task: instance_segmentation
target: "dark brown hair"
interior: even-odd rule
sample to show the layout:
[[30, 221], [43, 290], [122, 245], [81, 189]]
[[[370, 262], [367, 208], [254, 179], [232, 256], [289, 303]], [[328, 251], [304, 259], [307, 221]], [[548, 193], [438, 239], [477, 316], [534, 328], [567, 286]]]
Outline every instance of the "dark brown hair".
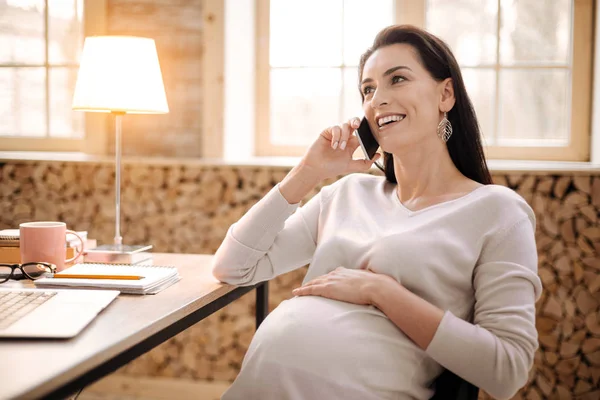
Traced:
[[[408, 44], [415, 50], [422, 64], [435, 80], [442, 81], [447, 78], [452, 78], [455, 98], [455, 105], [448, 113], [448, 118], [452, 125], [453, 133], [447, 144], [450, 156], [457, 169], [466, 177], [483, 184], [491, 184], [492, 180], [486, 162], [481, 141], [480, 130], [474, 109], [466, 90], [458, 64], [449, 47], [439, 38], [419, 28], [408, 25], [395, 25], [386, 28], [379, 32], [372, 45], [361, 57], [359, 65], [359, 85], [362, 80], [363, 69], [368, 58], [377, 50], [383, 47], [395, 44]], [[387, 180], [397, 184], [392, 155], [384, 152], [384, 172]]]

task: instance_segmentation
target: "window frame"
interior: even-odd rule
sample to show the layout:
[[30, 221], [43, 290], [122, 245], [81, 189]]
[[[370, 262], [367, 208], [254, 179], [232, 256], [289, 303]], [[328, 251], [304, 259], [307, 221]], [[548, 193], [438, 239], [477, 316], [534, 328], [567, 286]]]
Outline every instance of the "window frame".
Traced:
[[[571, 74], [570, 129], [570, 140], [568, 146], [536, 146], [520, 147], [498, 146], [485, 146], [484, 151], [488, 159], [566, 161], [589, 161], [591, 146], [591, 113], [594, 34], [594, 20], [595, 0], [574, 0], [572, 64]], [[256, 127], [255, 142], [256, 156], [302, 156], [306, 150], [306, 146], [280, 146], [270, 143], [270, 86], [269, 44], [270, 0], [256, 0], [256, 57], [257, 63], [256, 86]], [[427, 0], [395, 0], [395, 23], [400, 24], [410, 24], [420, 27], [425, 26]], [[496, 73], [501, 69], [496, 63]]]
[[[84, 137], [76, 139], [45, 137], [0, 137], [0, 151], [47, 151], [56, 152], [60, 151], [71, 152], [82, 152], [90, 154], [105, 154], [107, 150], [107, 134], [108, 114], [100, 113], [84, 113]], [[89, 36], [100, 35], [104, 35], [106, 31], [107, 0], [83, 0], [84, 9], [83, 14], [83, 30], [84, 38]], [[49, 68], [46, 63], [45, 68]]]

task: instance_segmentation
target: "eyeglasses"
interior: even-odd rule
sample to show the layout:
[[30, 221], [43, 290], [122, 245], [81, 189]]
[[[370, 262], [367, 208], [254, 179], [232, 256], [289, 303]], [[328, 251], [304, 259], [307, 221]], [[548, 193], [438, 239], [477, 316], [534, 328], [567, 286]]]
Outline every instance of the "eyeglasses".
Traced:
[[[42, 262], [28, 262], [30, 263], [18, 264], [0, 264], [0, 283], [4, 283], [10, 279], [19, 280], [25, 279], [25, 278], [33, 280], [54, 274], [56, 270], [56, 266], [54, 264]], [[20, 271], [20, 273], [15, 273], [16, 269]]]

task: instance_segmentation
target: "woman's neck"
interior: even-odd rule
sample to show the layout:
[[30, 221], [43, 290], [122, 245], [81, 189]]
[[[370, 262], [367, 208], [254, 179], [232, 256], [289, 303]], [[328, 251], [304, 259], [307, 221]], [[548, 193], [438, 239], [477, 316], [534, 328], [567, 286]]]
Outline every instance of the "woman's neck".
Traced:
[[397, 182], [398, 197], [402, 203], [413, 201], [419, 198], [426, 198], [433, 197], [445, 194], [460, 181], [466, 179], [455, 166], [449, 154], [446, 146], [439, 146], [439, 148], [417, 151], [406, 152], [400, 155], [393, 155], [394, 159], [394, 169]]

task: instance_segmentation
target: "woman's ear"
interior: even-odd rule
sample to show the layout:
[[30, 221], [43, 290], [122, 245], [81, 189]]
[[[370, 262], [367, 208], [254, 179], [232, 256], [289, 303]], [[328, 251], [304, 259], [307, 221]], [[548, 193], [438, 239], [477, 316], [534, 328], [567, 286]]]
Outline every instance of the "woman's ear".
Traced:
[[447, 78], [441, 82], [440, 85], [441, 92], [439, 108], [441, 112], [449, 112], [453, 107], [455, 103], [455, 98], [454, 91], [453, 82], [452, 78]]

